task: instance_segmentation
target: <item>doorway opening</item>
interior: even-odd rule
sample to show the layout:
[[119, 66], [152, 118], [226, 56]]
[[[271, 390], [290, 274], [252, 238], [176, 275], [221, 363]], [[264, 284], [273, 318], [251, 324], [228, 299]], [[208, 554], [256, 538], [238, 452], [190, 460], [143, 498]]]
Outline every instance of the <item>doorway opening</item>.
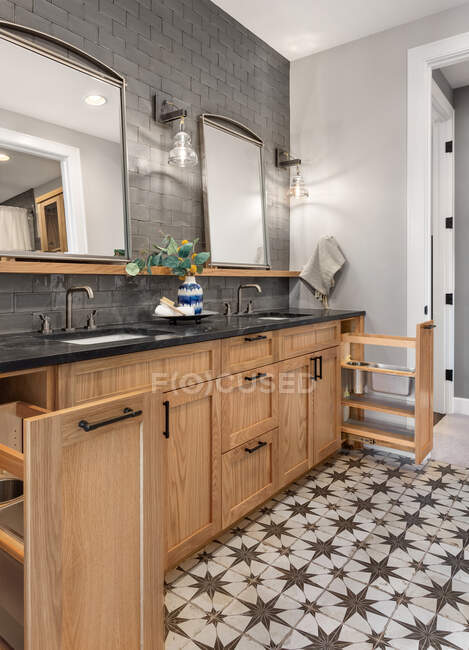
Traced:
[[[434, 410], [443, 414], [462, 413], [469, 415], [469, 347], [463, 334], [469, 330], [469, 317], [464, 321], [465, 304], [469, 301], [464, 298], [465, 273], [461, 271], [461, 261], [468, 257], [464, 242], [464, 231], [467, 223], [469, 246], [469, 215], [464, 214], [466, 202], [458, 203], [458, 192], [467, 185], [467, 173], [461, 178], [458, 170], [459, 156], [467, 152], [469, 169], [469, 32], [410, 49], [408, 53], [408, 83], [407, 220], [407, 327], [410, 334], [418, 321], [433, 317], [437, 325], [435, 332], [434, 379]], [[447, 94], [462, 92], [467, 85], [467, 143], [460, 142], [457, 112]], [[435, 83], [438, 77], [445, 79], [450, 92], [446, 93], [441, 85]], [[456, 78], [464, 74], [468, 76], [464, 81]], [[465, 351], [468, 347], [468, 361], [465, 365]]]

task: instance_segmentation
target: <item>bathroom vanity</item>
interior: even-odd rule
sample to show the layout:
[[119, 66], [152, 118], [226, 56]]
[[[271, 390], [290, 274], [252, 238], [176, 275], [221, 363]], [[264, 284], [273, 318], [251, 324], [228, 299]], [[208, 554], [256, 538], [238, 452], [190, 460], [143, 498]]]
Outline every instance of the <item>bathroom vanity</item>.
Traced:
[[[172, 567], [340, 447], [340, 331], [362, 332], [363, 312], [319, 312], [280, 320], [259, 320], [256, 315], [217, 319], [210, 325], [194, 328], [174, 327], [165, 332], [115, 343], [82, 345], [62, 341], [64, 333], [49, 338], [31, 334], [4, 337], [0, 351], [0, 387], [3, 403], [18, 404], [0, 412], [3, 422], [2, 432], [12, 430], [12, 417], [17, 437], [2, 438], [0, 466], [5, 473], [24, 480], [24, 532], [4, 522], [7, 508], [0, 509], [0, 552], [6, 566], [16, 569], [16, 581], [2, 585], [2, 615], [18, 638], [23, 622], [26, 649], [138, 648], [142, 639], [145, 648], [162, 647], [163, 575], [165, 568]], [[24, 615], [18, 579], [24, 573]], [[285, 394], [279, 388], [279, 377], [289, 389]]]
[[[342, 431], [358, 441], [373, 440], [373, 431], [359, 424], [366, 409], [379, 410], [379, 404], [343, 397], [341, 373], [347, 354], [360, 361], [364, 344], [413, 346], [413, 339], [364, 335], [364, 312], [312, 310], [308, 313], [219, 317], [198, 327], [161, 326], [151, 322], [124, 328], [136, 338], [104, 343], [82, 344], [83, 339], [110, 335], [108, 331], [44, 337], [30, 334], [5, 337], [0, 346], [0, 386], [3, 402], [11, 404], [0, 416], [10, 418], [3, 432], [11, 430], [12, 408], [17, 434], [0, 445], [0, 468], [24, 481], [24, 535], [0, 521], [0, 554], [22, 576], [24, 562], [24, 620], [22, 605], [23, 593], [16, 582], [17, 603], [12, 605], [7, 585], [0, 603], [19, 628], [24, 623], [26, 649], [59, 649], [138, 648], [162, 648], [163, 577], [165, 569], [173, 567], [341, 447]], [[414, 411], [410, 405], [403, 415], [415, 418], [414, 450], [419, 454], [418, 439], [427, 434], [432, 390], [424, 390], [421, 375]], [[386, 438], [375, 431], [378, 444], [410, 450], [400, 435]], [[357, 421], [355, 430], [342, 422], [342, 406], [347, 406]], [[429, 345], [432, 334], [429, 324], [423, 324], [419, 344]], [[418, 379], [421, 368], [432, 378], [425, 359], [418, 353], [415, 373]], [[425, 454], [432, 447], [426, 440]]]

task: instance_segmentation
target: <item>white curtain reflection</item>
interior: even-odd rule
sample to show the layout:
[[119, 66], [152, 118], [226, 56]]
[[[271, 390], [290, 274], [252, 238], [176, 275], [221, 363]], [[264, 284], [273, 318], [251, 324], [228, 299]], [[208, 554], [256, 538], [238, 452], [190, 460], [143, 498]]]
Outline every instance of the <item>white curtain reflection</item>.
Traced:
[[0, 251], [29, 250], [33, 250], [30, 231], [28, 223], [28, 210], [24, 208], [0, 205]]

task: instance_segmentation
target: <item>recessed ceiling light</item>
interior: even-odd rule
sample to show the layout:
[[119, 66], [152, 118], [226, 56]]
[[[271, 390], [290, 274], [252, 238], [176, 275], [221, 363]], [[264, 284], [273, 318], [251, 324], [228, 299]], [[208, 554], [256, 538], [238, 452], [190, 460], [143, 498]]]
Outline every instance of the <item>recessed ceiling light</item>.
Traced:
[[84, 100], [88, 105], [93, 106], [101, 106], [107, 103], [107, 99], [104, 96], [100, 95], [90, 95], [84, 98], [86, 99]]
[[6, 162], [10, 160], [10, 156], [4, 153], [0, 153], [0, 162]]

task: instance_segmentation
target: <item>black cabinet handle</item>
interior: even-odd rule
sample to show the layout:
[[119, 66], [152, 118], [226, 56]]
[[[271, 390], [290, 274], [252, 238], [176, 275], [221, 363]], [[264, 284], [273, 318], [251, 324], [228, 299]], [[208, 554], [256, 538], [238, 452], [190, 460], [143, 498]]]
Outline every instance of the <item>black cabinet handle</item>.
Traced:
[[245, 379], [247, 381], [256, 381], [256, 380], [267, 376], [267, 373], [258, 373], [257, 375], [253, 376], [245, 376], [244, 380]]
[[[311, 357], [310, 360], [314, 362], [314, 375], [311, 376], [311, 380], [312, 379], [316, 381], [323, 378], [322, 374], [323, 370], [322, 356], [317, 356], [319, 357]], [[318, 369], [318, 361], [319, 363], [319, 372]]]
[[170, 403], [167, 399], [163, 403], [163, 404], [165, 408], [165, 429], [163, 432], [164, 437], [168, 439], [170, 435], [169, 412]]
[[123, 415], [113, 418], [92, 424], [91, 424], [86, 420], [82, 420], [78, 423], [78, 427], [82, 428], [86, 432], [92, 431], [102, 427], [122, 421], [131, 418], [137, 417], [142, 415], [142, 410], [135, 411], [129, 407], [123, 409]]
[[250, 337], [246, 337], [243, 339], [247, 342], [253, 342], [267, 339], [268, 337], [264, 335], [258, 335], [260, 336]]
[[267, 445], [267, 442], [261, 441], [255, 447], [251, 448], [245, 448], [245, 452], [249, 453], [249, 454], [253, 453]]

